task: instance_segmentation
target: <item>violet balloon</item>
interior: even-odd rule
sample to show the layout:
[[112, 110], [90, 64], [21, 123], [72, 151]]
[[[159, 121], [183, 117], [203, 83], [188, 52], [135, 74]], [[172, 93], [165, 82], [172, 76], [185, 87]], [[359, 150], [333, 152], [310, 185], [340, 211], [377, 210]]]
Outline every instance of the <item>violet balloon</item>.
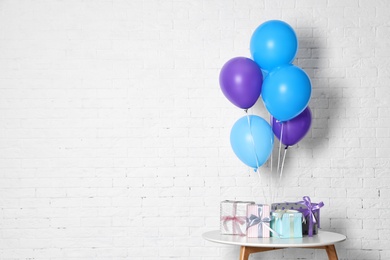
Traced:
[[242, 57], [237, 57], [232, 59], [225, 63], [221, 70], [219, 78], [219, 82], [223, 93], [228, 100], [238, 107], [243, 109], [247, 109], [253, 106], [260, 97], [263, 79], [262, 73], [260, 67], [252, 60], [248, 58]]
[[[283, 122], [278, 121], [277, 119], [271, 116], [271, 122], [272, 129], [277, 138], [286, 146], [290, 146], [294, 145], [300, 141], [306, 135], [309, 130], [311, 125], [312, 117], [311, 111], [308, 106], [304, 111], [296, 117], [290, 120]], [[282, 126], [283, 128], [283, 134], [282, 131]]]

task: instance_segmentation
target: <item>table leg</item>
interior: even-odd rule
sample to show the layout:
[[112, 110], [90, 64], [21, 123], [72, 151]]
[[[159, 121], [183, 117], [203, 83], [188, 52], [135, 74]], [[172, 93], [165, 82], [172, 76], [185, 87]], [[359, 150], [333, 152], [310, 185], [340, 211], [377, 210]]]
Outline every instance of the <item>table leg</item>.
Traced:
[[307, 248], [318, 249], [325, 249], [328, 256], [328, 259], [331, 260], [338, 260], [338, 258], [335, 247], [334, 245], [328, 245], [326, 246], [311, 247], [307, 247]]
[[[268, 248], [255, 247], [241, 246], [240, 252], [240, 256], [239, 260], [248, 260], [250, 254], [255, 253], [263, 252], [268, 251], [279, 249], [284, 249], [282, 248]], [[335, 247], [334, 245], [328, 245], [328, 246], [308, 247], [306, 248], [319, 249], [325, 249], [327, 253], [328, 257], [329, 260], [338, 260], [338, 258]]]
[[248, 260], [250, 252], [248, 251], [250, 251], [248, 247], [244, 246], [241, 246], [240, 253], [240, 255], [239, 260]]
[[334, 245], [327, 245], [329, 246], [325, 246], [325, 247], [328, 257], [329, 260], [338, 260], [338, 258], [335, 247]]
[[279, 249], [283, 249], [281, 248], [267, 248], [255, 247], [241, 246], [240, 252], [240, 256], [239, 260], [248, 260], [250, 254], [255, 253], [269, 251]]

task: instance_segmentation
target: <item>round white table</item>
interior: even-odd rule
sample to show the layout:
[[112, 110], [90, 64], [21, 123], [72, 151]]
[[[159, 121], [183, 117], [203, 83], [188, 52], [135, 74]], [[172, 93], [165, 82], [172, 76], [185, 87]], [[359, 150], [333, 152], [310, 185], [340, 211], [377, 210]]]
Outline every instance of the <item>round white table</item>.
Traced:
[[249, 254], [255, 253], [286, 248], [299, 248], [322, 249], [326, 250], [329, 260], [337, 260], [338, 258], [334, 244], [346, 240], [346, 236], [338, 233], [322, 231], [312, 237], [305, 236], [301, 238], [282, 239], [274, 237], [268, 238], [249, 238], [245, 236], [233, 235], [221, 235], [219, 230], [205, 232], [202, 237], [207, 240], [213, 242], [232, 245], [237, 245], [241, 247], [240, 252], [240, 260], [248, 260]]

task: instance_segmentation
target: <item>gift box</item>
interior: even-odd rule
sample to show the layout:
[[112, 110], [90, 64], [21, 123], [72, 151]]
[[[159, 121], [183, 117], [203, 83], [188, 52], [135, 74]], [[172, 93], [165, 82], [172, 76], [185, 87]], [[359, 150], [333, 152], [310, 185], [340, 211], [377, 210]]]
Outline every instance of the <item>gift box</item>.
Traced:
[[302, 213], [305, 220], [302, 224], [302, 230], [304, 235], [308, 235], [310, 238], [314, 234], [318, 234], [318, 228], [320, 228], [320, 208], [324, 206], [324, 202], [316, 203], [312, 203], [310, 197], [304, 196], [302, 201], [294, 202], [273, 203], [271, 206], [271, 211], [280, 210], [285, 210], [287, 209], [292, 210], [296, 210]]
[[271, 222], [270, 213], [270, 207], [269, 205], [261, 204], [251, 204], [247, 206], [247, 237], [270, 237], [270, 220]]
[[299, 211], [293, 210], [282, 210], [278, 209], [278, 210], [271, 212], [271, 228], [277, 233], [272, 233], [272, 237], [276, 236], [280, 238], [302, 238], [302, 223], [303, 215]]
[[225, 200], [220, 203], [220, 234], [239, 235], [246, 235], [246, 226], [247, 206], [255, 203], [252, 201], [237, 201]]

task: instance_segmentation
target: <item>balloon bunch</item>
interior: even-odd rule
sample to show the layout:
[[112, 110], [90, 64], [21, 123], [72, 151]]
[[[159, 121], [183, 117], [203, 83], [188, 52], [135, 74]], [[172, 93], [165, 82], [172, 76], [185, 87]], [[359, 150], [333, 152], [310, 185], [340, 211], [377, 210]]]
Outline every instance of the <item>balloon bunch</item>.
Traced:
[[[230, 60], [222, 67], [219, 78], [221, 90], [227, 99], [236, 106], [245, 110], [246, 116], [241, 118], [233, 125], [230, 136], [230, 140], [233, 151], [243, 163], [256, 170], [267, 161], [273, 151], [274, 133], [280, 142], [278, 166], [279, 170], [280, 152], [282, 143], [286, 146], [280, 176], [282, 172], [286, 151], [289, 146], [294, 145], [300, 141], [310, 129], [312, 116], [308, 105], [311, 95], [311, 84], [308, 75], [300, 68], [292, 64], [298, 49], [298, 42], [297, 37], [292, 27], [283, 21], [271, 20], [262, 24], [254, 31], [250, 43], [250, 50], [253, 60], [245, 57], [237, 57]], [[271, 116], [270, 124], [260, 116], [248, 115], [247, 111], [256, 103], [261, 95], [265, 107]]]

